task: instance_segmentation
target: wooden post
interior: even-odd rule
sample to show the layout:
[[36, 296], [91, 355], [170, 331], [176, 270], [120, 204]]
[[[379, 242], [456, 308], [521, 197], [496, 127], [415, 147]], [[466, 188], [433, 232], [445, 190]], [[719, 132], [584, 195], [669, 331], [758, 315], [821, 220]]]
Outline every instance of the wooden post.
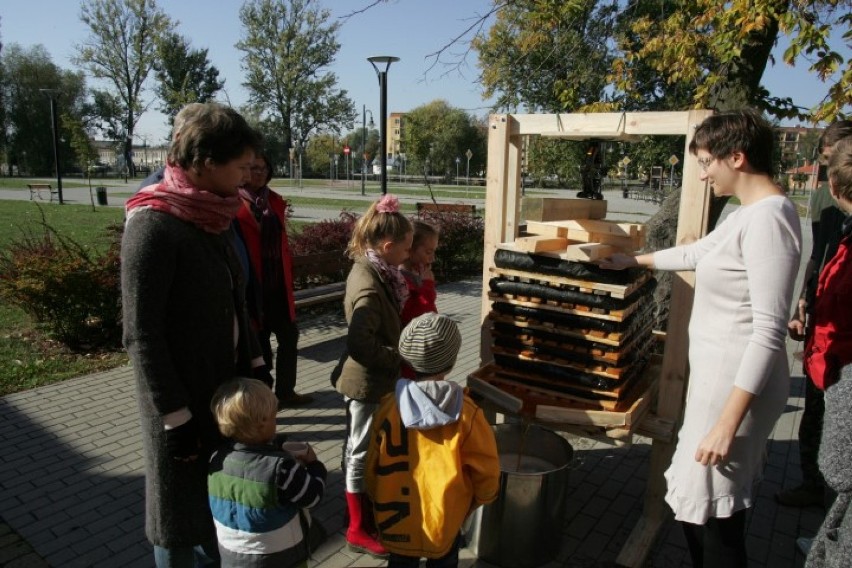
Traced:
[[[694, 272], [675, 272], [672, 284], [671, 301], [664, 354], [658, 393], [656, 416], [672, 423], [676, 432], [682, 419], [688, 372], [688, 324], [691, 313], [694, 288]], [[639, 568], [643, 565], [662, 524], [670, 516], [670, 510], [664, 500], [666, 486], [663, 474], [670, 464], [677, 440], [663, 441], [653, 440], [643, 513], [616, 560], [619, 565]], [[690, 155], [688, 149], [695, 127], [713, 112], [710, 111], [689, 111], [685, 127], [686, 141], [683, 179], [676, 244], [685, 244], [696, 240], [707, 233], [710, 193], [708, 185], [699, 179], [699, 166], [695, 157]]]

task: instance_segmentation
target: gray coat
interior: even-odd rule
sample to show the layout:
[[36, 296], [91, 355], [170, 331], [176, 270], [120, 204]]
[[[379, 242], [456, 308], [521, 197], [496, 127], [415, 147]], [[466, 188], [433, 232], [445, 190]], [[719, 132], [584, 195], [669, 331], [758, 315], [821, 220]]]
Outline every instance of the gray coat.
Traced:
[[[209, 405], [216, 387], [236, 375], [249, 373], [252, 356], [260, 351], [248, 327], [244, 303], [244, 280], [231, 233], [212, 235], [167, 213], [139, 209], [127, 222], [122, 243], [122, 294], [124, 325], [124, 342], [134, 367], [146, 472], [146, 535], [152, 544], [170, 548], [216, 542], [207, 496], [207, 458], [221, 441]], [[162, 416], [188, 406], [199, 430], [202, 444], [201, 456], [193, 463], [177, 462], [167, 456]], [[235, 320], [239, 327], [239, 345], [235, 346]]]
[[806, 561], [806, 568], [847, 568], [852, 566], [852, 478], [852, 365], [847, 365], [842, 369], [840, 381], [825, 390], [825, 409], [822, 438], [819, 454], [819, 466], [828, 485], [839, 494], [828, 511], [821, 527], [813, 542]]
[[399, 377], [401, 359], [397, 347], [401, 331], [400, 308], [390, 288], [382, 279], [366, 258], [357, 258], [348, 276], [344, 301], [344, 309], [348, 327], [346, 350], [334, 372], [338, 376], [337, 391], [350, 398], [370, 402], [378, 402], [386, 394], [392, 392], [396, 381]]

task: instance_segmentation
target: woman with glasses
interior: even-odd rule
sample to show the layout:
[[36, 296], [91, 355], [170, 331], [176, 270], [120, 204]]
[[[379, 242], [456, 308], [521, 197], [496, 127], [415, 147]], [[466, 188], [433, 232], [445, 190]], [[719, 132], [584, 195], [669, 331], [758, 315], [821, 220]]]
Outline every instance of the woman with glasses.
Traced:
[[700, 179], [709, 183], [715, 195], [736, 197], [742, 205], [705, 237], [691, 244], [637, 256], [618, 254], [601, 262], [602, 267], [617, 269], [639, 266], [663, 270], [695, 270], [695, 295], [689, 329], [689, 355], [690, 375], [684, 417], [671, 465], [665, 473], [667, 484], [666, 500], [684, 530], [694, 567], [746, 567], [745, 516], [755, 499], [755, 485], [761, 475], [767, 439], [784, 408], [789, 390], [789, 373], [785, 345], [789, 307], [800, 260], [801, 230], [796, 208], [772, 179], [773, 130], [763, 118], [752, 111], [734, 111], [709, 116], [697, 129], [689, 147], [701, 166]]
[[247, 250], [250, 268], [248, 300], [250, 313], [262, 347], [267, 367], [272, 367], [271, 335], [275, 334], [278, 347], [275, 356], [275, 372], [274, 391], [279, 401], [279, 408], [309, 404], [314, 398], [295, 393], [297, 366], [297, 347], [299, 332], [297, 327], [293, 291], [292, 259], [286, 228], [287, 203], [281, 196], [270, 189], [268, 184], [272, 177], [273, 169], [267, 154], [256, 157], [250, 170], [250, 178], [239, 191], [242, 204], [238, 212], [235, 226]]

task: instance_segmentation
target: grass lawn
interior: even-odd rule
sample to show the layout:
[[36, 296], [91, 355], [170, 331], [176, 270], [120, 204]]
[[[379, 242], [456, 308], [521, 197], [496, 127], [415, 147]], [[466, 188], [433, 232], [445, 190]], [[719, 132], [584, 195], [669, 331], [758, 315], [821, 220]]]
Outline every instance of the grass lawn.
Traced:
[[[0, 396], [84, 374], [112, 368], [127, 362], [124, 352], [80, 354], [71, 352], [59, 344], [47, 339], [40, 333], [34, 321], [22, 310], [0, 298]], [[40, 236], [42, 215], [48, 224], [60, 233], [96, 250], [103, 249], [108, 243], [106, 227], [123, 219], [123, 210], [119, 208], [98, 208], [93, 212], [91, 207], [76, 205], [39, 204], [35, 201], [0, 201], [0, 247], [5, 251], [10, 243], [20, 239], [27, 233]]]

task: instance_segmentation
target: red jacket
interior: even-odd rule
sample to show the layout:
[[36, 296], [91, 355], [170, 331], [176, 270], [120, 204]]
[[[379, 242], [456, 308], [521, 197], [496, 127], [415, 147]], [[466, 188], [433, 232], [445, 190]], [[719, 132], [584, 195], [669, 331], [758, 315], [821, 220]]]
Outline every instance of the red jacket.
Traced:
[[[434, 280], [424, 280], [418, 285], [416, 279], [413, 274], [403, 270], [402, 273], [405, 278], [409, 294], [407, 301], [401, 312], [401, 323], [403, 327], [416, 317], [425, 313], [433, 312], [437, 312], [436, 301], [437, 294]], [[415, 374], [412, 368], [403, 362], [401, 373], [402, 377], [410, 379], [415, 379]]]
[[[281, 236], [281, 242], [284, 273], [285, 292], [287, 295], [290, 319], [295, 323], [296, 319], [293, 290], [292, 258], [286, 228], [286, 210], [287, 202], [277, 193], [269, 191], [269, 204], [273, 211], [279, 219], [282, 227]], [[251, 210], [250, 204], [243, 200], [242, 205], [237, 214], [237, 218], [254, 276], [259, 282], [262, 278], [260, 227]]]
[[824, 267], [819, 277], [812, 325], [813, 329], [806, 343], [804, 362], [804, 369], [817, 388], [824, 390], [838, 380], [841, 368], [852, 362], [852, 300], [849, 295], [852, 291], [852, 236], [847, 234], [841, 242], [835, 255]]

